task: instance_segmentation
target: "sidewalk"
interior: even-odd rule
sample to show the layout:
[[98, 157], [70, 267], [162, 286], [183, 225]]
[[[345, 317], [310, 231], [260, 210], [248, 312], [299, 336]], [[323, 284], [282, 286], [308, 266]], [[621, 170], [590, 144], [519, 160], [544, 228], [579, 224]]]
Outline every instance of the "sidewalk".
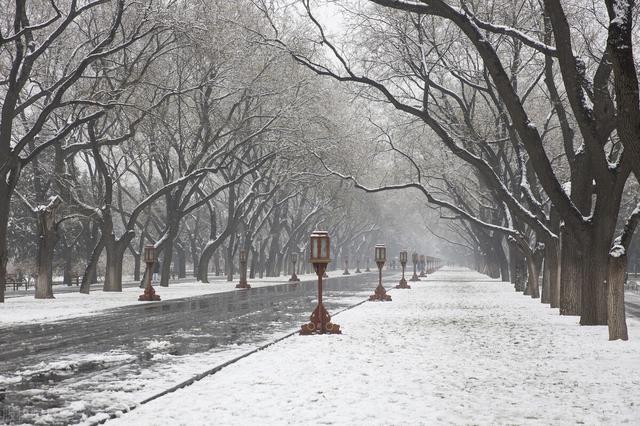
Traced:
[[411, 283], [412, 290], [392, 290], [393, 301], [388, 303], [366, 303], [333, 318], [342, 328], [344, 335], [318, 336], [295, 336], [244, 359], [188, 387], [139, 407], [107, 424], [163, 424], [278, 425], [282, 424], [397, 425], [470, 424], [637, 424], [640, 418], [640, 322], [628, 319], [630, 342], [608, 342], [606, 327], [580, 327], [576, 317], [560, 317], [557, 311], [512, 291], [510, 284], [494, 281], [470, 271], [442, 270], [423, 282]]
[[[122, 292], [105, 292], [93, 289], [89, 295], [79, 293], [76, 287], [76, 292], [54, 294], [55, 299], [35, 299], [33, 295], [8, 298], [0, 306], [0, 327], [10, 325], [28, 322], [46, 322], [92, 315], [108, 309], [131, 305], [139, 305], [158, 302], [138, 302], [138, 296], [144, 291], [138, 287], [124, 287]], [[194, 281], [170, 283], [168, 288], [153, 284], [162, 301], [232, 291], [242, 291], [235, 288], [239, 277], [232, 282], [227, 282], [225, 277], [210, 277], [210, 283], [203, 283]], [[288, 283], [289, 276], [281, 276], [251, 279], [247, 280], [252, 287], [260, 287], [277, 285]], [[314, 281], [316, 277], [315, 273], [299, 275], [300, 281]], [[327, 272], [330, 277], [342, 276], [342, 270]]]

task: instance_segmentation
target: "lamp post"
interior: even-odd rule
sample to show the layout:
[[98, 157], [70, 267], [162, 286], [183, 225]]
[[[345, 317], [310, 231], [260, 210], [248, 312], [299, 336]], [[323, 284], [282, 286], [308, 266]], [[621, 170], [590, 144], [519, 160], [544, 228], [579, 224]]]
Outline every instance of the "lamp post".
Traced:
[[311, 314], [309, 323], [302, 325], [300, 332], [301, 335], [320, 334], [341, 334], [339, 325], [331, 323], [331, 316], [323, 305], [322, 298], [323, 287], [322, 286], [322, 279], [328, 263], [330, 262], [330, 241], [328, 232], [324, 231], [314, 231], [310, 237], [310, 261], [313, 265], [318, 277], [318, 302], [317, 306]]
[[425, 255], [420, 255], [419, 258], [419, 262], [420, 272], [419, 277], [425, 277], [427, 276], [427, 272], [425, 271], [426, 265], [426, 260]]
[[144, 260], [146, 264], [146, 284], [145, 289], [143, 294], [139, 296], [139, 301], [160, 301], [160, 296], [156, 294], [154, 289], [152, 285], [152, 281], [153, 267], [156, 262], [156, 249], [154, 245], [146, 245], [144, 248]]
[[342, 275], [350, 275], [350, 273], [348, 269], [349, 262], [349, 258], [348, 255], [345, 255], [344, 257], [344, 261], [345, 269]]
[[384, 244], [377, 244], [375, 247], [375, 260], [378, 267], [379, 273], [379, 281], [378, 285], [375, 290], [373, 295], [370, 296], [369, 301], [391, 301], [391, 296], [387, 295], [385, 290], [382, 284], [382, 269], [386, 261], [386, 248]]
[[402, 277], [399, 283], [396, 287], [398, 289], [408, 289], [412, 288], [407, 284], [407, 282], [405, 278], [405, 268], [407, 261], [407, 251], [403, 249], [400, 253], [399, 257], [402, 270]]
[[360, 263], [360, 259], [359, 255], [356, 259], [356, 268], [355, 273], [360, 274], [358, 273], [362, 273], [359, 267]]
[[292, 275], [289, 280], [289, 282], [296, 283], [300, 281], [297, 275], [296, 274], [296, 266], [298, 257], [298, 253], [292, 252], [290, 256], [291, 256], [292, 268]]
[[239, 253], [240, 273], [240, 282], [236, 286], [236, 288], [244, 289], [248, 289], [252, 287], [247, 283], [247, 253], [245, 249], [240, 249]]
[[410, 280], [410, 281], [414, 282], [417, 281], [421, 281], [417, 274], [417, 267], [418, 259], [418, 255], [415, 251], [414, 253], [412, 253], [413, 273], [413, 275]]

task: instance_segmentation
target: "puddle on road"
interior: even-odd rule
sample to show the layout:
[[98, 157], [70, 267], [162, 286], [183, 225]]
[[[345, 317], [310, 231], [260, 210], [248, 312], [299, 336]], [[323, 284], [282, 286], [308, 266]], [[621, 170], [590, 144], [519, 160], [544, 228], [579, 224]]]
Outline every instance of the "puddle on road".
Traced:
[[[41, 333], [47, 333], [48, 328], [56, 329], [56, 338], [47, 345], [44, 338], [32, 330], [28, 335], [37, 340], [42, 347], [24, 353], [17, 358], [0, 362], [0, 390], [0, 412], [5, 423], [58, 424], [80, 423], [97, 419], [102, 415], [123, 411], [143, 399], [290, 331], [307, 321], [315, 302], [315, 283], [303, 283], [296, 286], [286, 284], [228, 293], [222, 293], [137, 307], [111, 310], [106, 315], [93, 318], [84, 329], [79, 331], [77, 324], [62, 322], [37, 329]], [[325, 283], [325, 302], [331, 313], [365, 298], [372, 287], [373, 275], [353, 280], [332, 279]], [[103, 331], [104, 327], [111, 327], [111, 333], [94, 338], [94, 330]]]

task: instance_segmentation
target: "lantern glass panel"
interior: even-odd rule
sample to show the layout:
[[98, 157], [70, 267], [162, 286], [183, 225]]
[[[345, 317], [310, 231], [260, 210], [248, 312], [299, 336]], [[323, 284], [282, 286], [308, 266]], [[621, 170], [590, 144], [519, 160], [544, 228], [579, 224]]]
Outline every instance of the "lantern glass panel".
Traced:
[[311, 244], [311, 249], [310, 258], [311, 262], [316, 262], [321, 261], [328, 262], [330, 258], [330, 240], [327, 231], [316, 231], [310, 236]]
[[329, 248], [329, 243], [327, 239], [321, 236], [320, 243], [321, 248], [320, 253], [320, 257], [323, 258], [328, 258]]
[[311, 256], [310, 256], [312, 260], [317, 259], [319, 256], [319, 243], [318, 238], [313, 235], [311, 237]]
[[148, 263], [154, 263], [155, 261], [155, 247], [152, 245], [146, 245], [145, 248], [144, 252], [145, 262]]

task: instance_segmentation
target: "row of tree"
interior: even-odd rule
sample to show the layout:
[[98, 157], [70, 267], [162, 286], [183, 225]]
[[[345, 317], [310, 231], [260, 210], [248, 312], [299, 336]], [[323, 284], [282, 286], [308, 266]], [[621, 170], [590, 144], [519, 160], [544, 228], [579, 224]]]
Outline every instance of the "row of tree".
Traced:
[[244, 2], [133, 2], [117, 0], [26, 2], [1, 2], [7, 19], [0, 30], [0, 89], [2, 104], [0, 131], [0, 301], [4, 301], [7, 278], [19, 273], [36, 275], [36, 298], [53, 298], [53, 275], [60, 269], [67, 283], [81, 276], [80, 292], [88, 293], [100, 270], [104, 270], [104, 291], [122, 291], [123, 265], [130, 266], [134, 280], [140, 280], [143, 245], [153, 242], [161, 259], [161, 285], [167, 286], [171, 275], [186, 276], [189, 263], [196, 279], [207, 283], [210, 270], [232, 280], [239, 248], [250, 252], [250, 276], [276, 276], [289, 269], [289, 253], [305, 253], [309, 233], [317, 227], [329, 230], [339, 255], [361, 256], [379, 232], [377, 208], [363, 195], [349, 194], [344, 183], [323, 180], [309, 146], [316, 146], [332, 138], [338, 126], [331, 87], [297, 65], [288, 55], [261, 42], [268, 25], [257, 9]]
[[[495, 0], [491, 1], [397, 0], [346, 1], [337, 6], [304, 0], [292, 6], [287, 2], [260, 2], [260, 7], [273, 24], [263, 40], [290, 53], [299, 63], [319, 74], [341, 82], [366, 105], [378, 128], [376, 156], [402, 172], [381, 177], [336, 155], [320, 155], [328, 171], [369, 192], [414, 188], [456, 222], [462, 241], [476, 252], [479, 269], [514, 282], [517, 289], [538, 298], [542, 287], [542, 301], [560, 309], [562, 315], [579, 315], [581, 325], [608, 325], [610, 339], [627, 339], [623, 283], [633, 236], [640, 217], [638, 178], [640, 174], [640, 111], [637, 56], [632, 52], [640, 34], [635, 23], [639, 10], [633, 1]], [[283, 16], [296, 17], [307, 24], [299, 27], [279, 25]], [[330, 7], [341, 19], [338, 25], [322, 19]], [[305, 31], [307, 42], [300, 46], [301, 31]]]

